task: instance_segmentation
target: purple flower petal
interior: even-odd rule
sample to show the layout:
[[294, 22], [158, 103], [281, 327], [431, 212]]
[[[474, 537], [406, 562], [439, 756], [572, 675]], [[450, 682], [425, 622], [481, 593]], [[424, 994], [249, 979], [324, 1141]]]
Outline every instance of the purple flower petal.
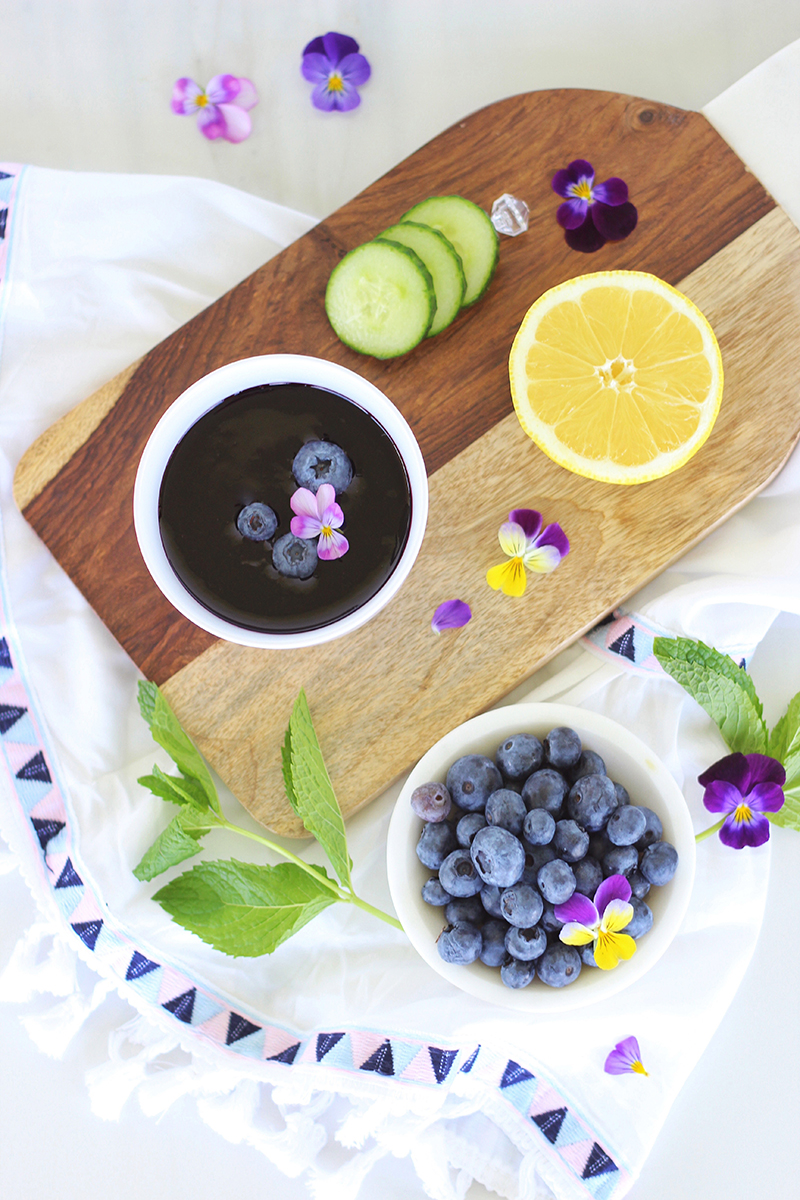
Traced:
[[327, 79], [317, 83], [312, 93], [311, 100], [313, 105], [317, 108], [323, 111], [332, 111], [338, 108], [336, 100], [336, 94], [329, 91], [327, 87]]
[[748, 793], [746, 802], [751, 809], [757, 812], [778, 812], [786, 800], [783, 790], [779, 785], [772, 783], [757, 783]]
[[593, 187], [593, 196], [595, 200], [611, 206], [621, 205], [628, 200], [628, 186], [621, 178], [613, 177]]
[[303, 50], [302, 55], [304, 57], [310, 54], [325, 54], [324, 39], [322, 35], [321, 35], [311, 40], [305, 47]]
[[326, 83], [331, 72], [331, 65], [324, 53], [312, 53], [304, 55], [301, 65], [301, 72], [304, 78], [310, 82], [317, 83]]
[[638, 212], [632, 203], [626, 202], [614, 207], [598, 202], [591, 206], [590, 216], [597, 230], [606, 240], [615, 241], [623, 240], [635, 229], [638, 219]]
[[308, 489], [300, 486], [292, 495], [290, 499], [290, 506], [293, 512], [299, 516], [308, 516], [319, 520], [319, 510], [317, 496]]
[[255, 86], [250, 79], [243, 77], [239, 77], [240, 91], [236, 99], [236, 105], [248, 111], [258, 103], [258, 94]]
[[577, 198], [571, 198], [560, 205], [556, 213], [556, 219], [563, 229], [570, 230], [577, 229], [586, 221], [589, 208], [588, 200]]
[[754, 753], [745, 756], [748, 770], [748, 788], [752, 788], [755, 783], [773, 783], [782, 787], [786, 779], [786, 771], [779, 761], [770, 756]]
[[557, 920], [563, 923], [570, 922], [576, 922], [585, 926], [590, 927], [597, 923], [600, 917], [600, 913], [596, 905], [587, 897], [576, 891], [568, 901], [554, 906], [554, 914]]
[[334, 528], [338, 528], [344, 523], [344, 515], [340, 506], [334, 502], [326, 507], [323, 511], [320, 519], [323, 526]]
[[443, 629], [460, 628], [464, 626], [470, 621], [472, 614], [470, 606], [460, 599], [452, 599], [439, 605], [434, 614], [431, 624], [433, 632], [439, 634]]
[[334, 108], [341, 112], [351, 111], [360, 105], [361, 99], [359, 92], [346, 79], [342, 79], [342, 86], [341, 90], [331, 93], [334, 99]]
[[617, 899], [628, 903], [631, 896], [631, 886], [628, 880], [622, 875], [616, 874], [610, 876], [600, 884], [595, 894], [594, 903], [601, 917], [610, 902]]
[[227, 129], [225, 118], [218, 105], [208, 105], [198, 110], [198, 127], [205, 137], [212, 140], [225, 136]]
[[744, 822], [737, 822], [732, 813], [725, 822], [719, 832], [720, 840], [729, 847], [739, 849], [745, 846], [756, 847], [762, 845], [770, 838], [770, 824], [767, 818], [758, 814], [754, 814], [752, 820]]
[[322, 523], [318, 517], [307, 515], [297, 515], [292, 517], [290, 524], [291, 532], [297, 537], [310, 540], [319, 536], [322, 528]]
[[593, 182], [595, 173], [593, 166], [587, 160], [577, 159], [570, 162], [566, 169], [571, 181], [577, 183], [582, 179], [586, 179], [591, 183]]
[[717, 813], [732, 812], [745, 801], [741, 791], [735, 785], [723, 780], [712, 780], [707, 786], [704, 792], [703, 801], [706, 808], [711, 812]]
[[732, 784], [741, 791], [746, 788], [749, 777], [749, 767], [746, 756], [739, 751], [725, 756], [713, 764], [704, 772], [698, 776], [698, 783], [705, 788], [713, 780], [721, 780]]
[[360, 54], [348, 54], [338, 63], [338, 68], [344, 78], [353, 85], [363, 85], [371, 76], [371, 67], [366, 57]]
[[598, 250], [605, 244], [606, 240], [597, 230], [590, 216], [588, 214], [586, 220], [578, 228], [565, 230], [565, 239], [569, 247], [574, 250], [586, 253], [592, 253]]
[[172, 111], [178, 115], [191, 115], [198, 111], [197, 98], [203, 94], [203, 89], [193, 80], [187, 77], [182, 77], [174, 83], [171, 104]]
[[239, 143], [246, 139], [252, 131], [252, 123], [248, 112], [235, 104], [221, 104], [217, 106], [222, 123], [222, 137], [232, 143]]
[[351, 37], [335, 32], [328, 32], [323, 38], [324, 52], [333, 66], [338, 66], [346, 56], [358, 53], [359, 45], [357, 41]]
[[[614, 1075], [636, 1072], [646, 1074], [641, 1063], [641, 1053], [637, 1039], [632, 1036], [619, 1042], [606, 1058], [604, 1068], [605, 1072]], [[633, 1066], [638, 1063], [638, 1069]]]
[[[321, 517], [326, 510], [334, 505], [336, 493], [335, 489], [330, 483], [322, 483], [318, 489], [315, 498], [318, 513]], [[337, 510], [341, 513], [341, 509]]]
[[555, 173], [551, 181], [551, 187], [557, 194], [565, 198], [569, 197], [571, 194], [568, 189], [571, 184], [575, 182], [567, 169], [561, 169]]
[[346, 538], [335, 529], [329, 534], [322, 534], [319, 539], [318, 544], [318, 555], [321, 560], [331, 560], [339, 558], [348, 552], [349, 548], [349, 544]]
[[216, 104], [231, 103], [236, 101], [241, 89], [239, 78], [231, 74], [219, 74], [212, 78], [205, 90], [210, 102]]
[[537, 546], [542, 547], [549, 545], [555, 547], [558, 551], [562, 559], [570, 552], [570, 544], [568, 539], [561, 526], [557, 523], [552, 523], [546, 527], [537, 539]]
[[536, 538], [542, 527], [542, 514], [535, 510], [523, 509], [514, 509], [509, 514], [509, 521], [518, 524], [522, 529], [527, 539], [531, 540]]

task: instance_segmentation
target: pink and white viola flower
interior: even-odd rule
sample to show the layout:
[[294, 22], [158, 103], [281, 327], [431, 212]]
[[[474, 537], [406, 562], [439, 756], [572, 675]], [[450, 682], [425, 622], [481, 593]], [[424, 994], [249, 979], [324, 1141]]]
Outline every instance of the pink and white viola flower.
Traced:
[[178, 115], [197, 115], [199, 128], [206, 138], [213, 140], [221, 137], [232, 143], [239, 143], [250, 135], [252, 128], [249, 110], [259, 102], [255, 85], [247, 78], [223, 73], [212, 78], [205, 89], [188, 77], [179, 78], [174, 85], [171, 103], [172, 111]]
[[296, 490], [290, 500], [290, 507], [295, 514], [290, 523], [291, 532], [297, 537], [304, 539], [318, 538], [318, 555], [321, 560], [332, 560], [342, 557], [349, 549], [348, 539], [338, 531], [344, 522], [344, 512], [335, 500], [335, 488], [329, 484], [322, 484], [316, 494], [303, 487]]
[[559, 934], [560, 940], [568, 945], [579, 946], [594, 943], [593, 952], [596, 965], [603, 970], [614, 969], [622, 959], [630, 959], [636, 950], [636, 943], [631, 936], [622, 932], [633, 918], [634, 910], [630, 903], [631, 887], [623, 875], [612, 875], [601, 883], [592, 902], [588, 897], [576, 892], [568, 901], [554, 907], [556, 919], [565, 922]]

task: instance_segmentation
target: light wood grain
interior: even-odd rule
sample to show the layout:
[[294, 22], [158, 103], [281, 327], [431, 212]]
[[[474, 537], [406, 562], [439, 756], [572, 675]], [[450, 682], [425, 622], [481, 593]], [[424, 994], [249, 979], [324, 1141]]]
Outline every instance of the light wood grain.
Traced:
[[[255, 818], [283, 835], [298, 836], [303, 832], [284, 800], [280, 768], [280, 744], [296, 693], [305, 687], [337, 794], [345, 814], [354, 812], [410, 766], [447, 730], [491, 705], [744, 504], [778, 472], [800, 434], [800, 346], [795, 335], [800, 319], [800, 234], [782, 212], [775, 210], [679, 284], [707, 315], [720, 339], [726, 378], [722, 409], [708, 442], [688, 464], [667, 478], [635, 487], [617, 487], [582, 479], [553, 464], [527, 438], [511, 415], [432, 475], [429, 525], [422, 551], [406, 584], [387, 609], [360, 631], [330, 645], [298, 652], [260, 652], [218, 642], [167, 682], [164, 692], [211, 762]], [[572, 551], [553, 575], [532, 581], [521, 600], [495, 593], [484, 583], [487, 568], [503, 559], [496, 533], [511, 508], [522, 506], [539, 508], [546, 521], [559, 520], [571, 540]], [[469, 602], [475, 616], [466, 628], [435, 637], [428, 624], [439, 602], [457, 596]]]

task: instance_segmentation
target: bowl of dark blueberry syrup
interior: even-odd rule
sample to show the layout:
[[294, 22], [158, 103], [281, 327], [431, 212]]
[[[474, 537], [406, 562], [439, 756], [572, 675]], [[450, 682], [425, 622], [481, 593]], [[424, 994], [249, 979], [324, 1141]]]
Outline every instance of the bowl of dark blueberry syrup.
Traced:
[[227, 364], [197, 381], [175, 400], [154, 428], [140, 460], [134, 492], [134, 523], [139, 546], [150, 574], [166, 598], [190, 621], [224, 640], [255, 648], [303, 647], [329, 641], [362, 626], [388, 602], [408, 575], [421, 545], [427, 517], [428, 493], [424, 461], [413, 433], [397, 407], [372, 383], [338, 364], [304, 355], [259, 356]]
[[437, 973], [462, 990], [490, 1003], [533, 1013], [561, 1012], [606, 999], [639, 980], [667, 951], [686, 913], [694, 880], [695, 844], [691, 819], [681, 791], [663, 763], [630, 731], [599, 713], [554, 703], [529, 703], [495, 709], [464, 723], [436, 743], [412, 770], [397, 801], [390, 824], [387, 848], [388, 881], [396, 912], [415, 949]]

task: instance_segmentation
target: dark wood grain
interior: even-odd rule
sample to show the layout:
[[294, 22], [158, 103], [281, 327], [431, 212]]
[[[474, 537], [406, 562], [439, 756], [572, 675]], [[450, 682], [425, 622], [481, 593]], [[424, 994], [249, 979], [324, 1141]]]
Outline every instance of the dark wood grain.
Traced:
[[[177, 614], [153, 585], [139, 554], [132, 528], [131, 502], [136, 466], [147, 437], [163, 411], [189, 384], [212, 369], [244, 356], [274, 352], [309, 353], [341, 363], [374, 381], [404, 413], [418, 437], [430, 473], [439, 469], [511, 412], [506, 363], [511, 341], [527, 308], [546, 288], [585, 271], [630, 268], [651, 271], [671, 283], [678, 282], [767, 213], [775, 203], [701, 115], [610, 93], [561, 90], [516, 96], [477, 112], [438, 136], [147, 354], [105, 420], [23, 511], [26, 517], [143, 672], [162, 684], [214, 644], [214, 639]], [[347, 250], [379, 233], [419, 200], [430, 194], [463, 193], [486, 209], [505, 190], [523, 198], [530, 207], [530, 230], [518, 239], [502, 239], [499, 268], [486, 298], [460, 315], [450, 328], [402, 358], [383, 363], [354, 354], [336, 339], [324, 315], [324, 288], [331, 270]], [[568, 250], [554, 216], [559, 200], [549, 187], [553, 172], [577, 156], [591, 159], [601, 180], [613, 174], [625, 178], [640, 215], [639, 225], [629, 239], [588, 256]]]

